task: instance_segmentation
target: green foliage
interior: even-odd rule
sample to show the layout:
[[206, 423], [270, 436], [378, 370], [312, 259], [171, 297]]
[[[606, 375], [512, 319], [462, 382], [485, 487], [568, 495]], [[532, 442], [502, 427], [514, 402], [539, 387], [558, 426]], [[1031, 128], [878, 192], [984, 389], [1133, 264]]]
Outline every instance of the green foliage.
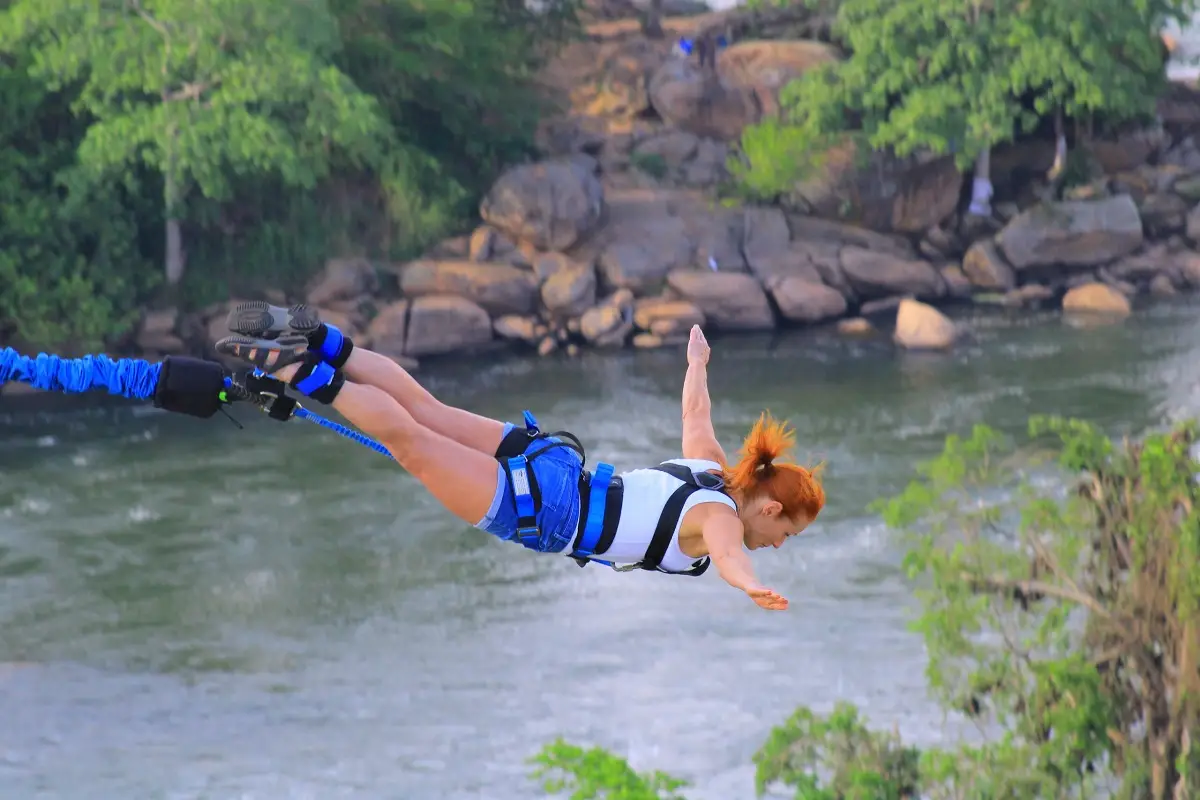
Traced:
[[558, 740], [543, 748], [531, 761], [537, 765], [533, 773], [534, 778], [541, 781], [545, 793], [558, 796], [569, 791], [568, 800], [685, 800], [676, 790], [687, 786], [686, 782], [660, 772], [641, 774], [633, 770], [625, 760], [601, 748], [584, 749]]
[[[949, 707], [992, 721], [1004, 732], [1003, 746], [1016, 755], [1039, 790], [1023, 797], [1091, 795], [1111, 776], [1117, 783], [1116, 797], [1165, 799], [1197, 791], [1193, 770], [1199, 757], [1188, 738], [1200, 723], [1200, 571], [1199, 464], [1190, 456], [1196, 429], [1190, 424], [1148, 435], [1140, 444], [1117, 444], [1083, 421], [1035, 417], [1029, 433], [1053, 445], [1061, 471], [1078, 477], [1064, 497], [1031, 459], [1007, 447], [993, 431], [980, 425], [967, 440], [950, 437], [940, 458], [923, 468], [920, 479], [881, 507], [888, 523], [911, 530], [914, 541], [905, 561], [909, 575], [918, 582], [923, 611], [916, 624], [929, 652], [928, 679], [937, 697]], [[1001, 503], [1007, 492], [1017, 501], [1015, 508]]]
[[[902, 744], [898, 734], [877, 732], [868, 729], [855, 708], [847, 703], [839, 703], [828, 717], [820, 717], [807, 708], [800, 708], [783, 724], [774, 728], [765, 744], [755, 756], [757, 790], [760, 796], [777, 784], [793, 788], [795, 800], [901, 800], [912, 796], [919, 782], [919, 750]], [[817, 773], [823, 769], [832, 774], [823, 782]]]
[[187, 272], [171, 300], [191, 307], [269, 286], [296, 289], [331, 255], [406, 258], [469, 222], [480, 195], [504, 165], [528, 153], [541, 106], [533, 79], [535, 69], [577, 30], [576, 0], [555, 0], [534, 13], [520, 0], [103, 0], [0, 0], [0, 89], [6, 100], [0, 126], [0, 335], [15, 333], [38, 347], [56, 348], [73, 343], [92, 348], [121, 337], [160, 279], [149, 265], [168, 257], [163, 223], [170, 221], [185, 239]]
[[7, 328], [27, 340], [63, 350], [90, 350], [127, 331], [133, 316], [133, 297], [148, 288], [150, 275], [137, 249], [137, 223], [126, 204], [124, 186], [99, 187], [71, 201], [59, 178], [74, 163], [74, 153], [85, 127], [75, 122], [61, 97], [51, 94], [28, 76], [22, 61], [0, 59], [0, 141], [6, 146], [0, 147], [0, 340]]
[[730, 171], [744, 194], [767, 197], [789, 191], [797, 179], [819, 166], [812, 158], [843, 140], [905, 156], [921, 151], [955, 155], [961, 167], [971, 164], [980, 153], [1034, 127], [1040, 115], [1061, 108], [1070, 116], [1102, 112], [1118, 119], [1148, 114], [1165, 83], [1161, 46], [1153, 34], [1168, 19], [1185, 20], [1193, 10], [1193, 0], [1102, 0], [1098, 2], [1001, 0], [986, 4], [964, 0], [844, 0], [838, 9], [835, 31], [852, 53], [846, 61], [817, 68], [785, 87], [781, 94], [782, 119], [749, 127], [743, 134], [741, 155], [730, 160]]

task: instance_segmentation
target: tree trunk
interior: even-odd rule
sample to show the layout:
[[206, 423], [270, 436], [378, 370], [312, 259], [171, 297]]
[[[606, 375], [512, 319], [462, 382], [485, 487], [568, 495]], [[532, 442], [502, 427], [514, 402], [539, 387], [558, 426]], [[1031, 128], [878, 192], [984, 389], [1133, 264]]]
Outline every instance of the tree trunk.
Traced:
[[972, 189], [972, 195], [968, 212], [973, 215], [990, 217], [992, 212], [990, 202], [994, 189], [990, 179], [990, 148], [985, 148], [976, 159]]
[[184, 276], [185, 264], [182, 237], [181, 222], [179, 218], [180, 193], [176, 171], [176, 163], [175, 146], [176, 132], [173, 126], [168, 132], [165, 164], [163, 172], [164, 186], [165, 246], [165, 277], [168, 286], [176, 286]]
[[1055, 112], [1055, 133], [1056, 137], [1055, 158], [1047, 177], [1051, 181], [1057, 183], [1065, 171], [1068, 152], [1064, 122], [1061, 107]]

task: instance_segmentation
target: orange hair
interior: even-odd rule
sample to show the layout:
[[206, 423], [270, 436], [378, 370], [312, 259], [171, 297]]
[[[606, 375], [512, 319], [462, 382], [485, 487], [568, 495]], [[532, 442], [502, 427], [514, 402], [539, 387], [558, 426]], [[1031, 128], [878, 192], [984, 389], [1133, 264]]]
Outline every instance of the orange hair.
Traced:
[[724, 478], [728, 487], [739, 492], [746, 501], [765, 495], [781, 503], [785, 516], [796, 521], [802, 512], [810, 521], [815, 520], [825, 503], [825, 492], [819, 480], [820, 466], [811, 470], [792, 463], [775, 463], [777, 459], [793, 447], [795, 440], [794, 432], [786, 423], [774, 419], [765, 411], [744, 440], [741, 459], [735, 466], [723, 468]]

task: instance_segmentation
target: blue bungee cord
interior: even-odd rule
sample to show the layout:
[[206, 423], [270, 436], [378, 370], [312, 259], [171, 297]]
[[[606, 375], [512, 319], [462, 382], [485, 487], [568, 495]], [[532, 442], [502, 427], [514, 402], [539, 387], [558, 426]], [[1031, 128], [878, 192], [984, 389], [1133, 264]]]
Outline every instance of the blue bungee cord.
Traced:
[[[25, 356], [6, 346], [0, 353], [0, 387], [9, 382], [26, 383], [40, 390], [70, 393], [82, 393], [104, 388], [109, 394], [137, 400], [154, 398], [164, 364], [129, 358], [113, 359], [105, 355], [89, 355], [78, 358], [68, 358], [42, 353], [34, 357]], [[291, 415], [320, 426], [389, 457], [395, 459], [383, 444], [359, 432], [323, 417], [295, 404]], [[222, 394], [222, 401], [231, 403], [231, 398], [257, 400], [252, 394], [234, 391], [235, 383], [227, 377], [225, 383], [227, 392]], [[255, 370], [254, 375], [265, 376], [261, 371]]]
[[42, 390], [69, 393], [81, 393], [103, 388], [110, 394], [140, 400], [149, 399], [154, 395], [162, 365], [138, 359], [113, 359], [105, 355], [90, 355], [72, 359], [41, 353], [35, 357], [23, 356], [11, 347], [0, 350], [0, 386], [11, 381], [23, 382]]

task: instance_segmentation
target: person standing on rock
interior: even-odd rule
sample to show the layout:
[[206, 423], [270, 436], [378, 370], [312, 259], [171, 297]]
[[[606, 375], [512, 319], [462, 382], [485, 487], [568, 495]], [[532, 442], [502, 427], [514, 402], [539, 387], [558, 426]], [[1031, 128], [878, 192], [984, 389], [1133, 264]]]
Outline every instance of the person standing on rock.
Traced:
[[698, 576], [713, 564], [723, 579], [765, 609], [786, 610], [789, 601], [757, 580], [746, 551], [779, 546], [814, 522], [826, 500], [816, 472], [778, 459], [793, 445], [793, 432], [764, 412], [745, 439], [741, 461], [730, 467], [712, 426], [706, 374], [710, 348], [699, 326], [692, 327], [682, 399], [682, 458], [616, 475], [611, 464], [599, 463], [589, 472], [580, 440], [568, 432], [543, 433], [528, 411], [522, 428], [441, 403], [393, 360], [360, 347], [305, 305], [288, 309], [253, 301], [233, 308], [228, 319], [232, 335], [215, 344], [218, 352], [240, 358], [286, 382], [301, 394], [331, 406], [366, 433], [376, 438], [450, 512], [475, 527], [538, 552], [566, 554], [583, 566], [594, 560], [622, 571], [634, 569]]

